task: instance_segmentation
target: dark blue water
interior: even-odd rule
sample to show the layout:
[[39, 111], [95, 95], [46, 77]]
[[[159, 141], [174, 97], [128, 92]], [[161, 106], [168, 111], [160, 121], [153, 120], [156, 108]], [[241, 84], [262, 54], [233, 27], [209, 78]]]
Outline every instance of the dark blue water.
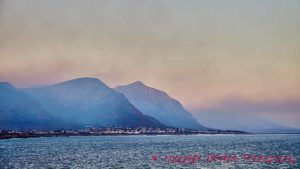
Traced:
[[[6, 169], [21, 168], [28, 168], [32, 169], [39, 168], [134, 168], [300, 168], [299, 160], [300, 156], [300, 135], [279, 134], [277, 135], [199, 135], [177, 136], [89, 136], [67, 137], [38, 138], [20, 139], [0, 140], [0, 168]], [[290, 156], [297, 160], [294, 164], [287, 162], [280, 163], [276, 162], [268, 163], [261, 161], [256, 162], [252, 161], [246, 161], [242, 158], [244, 154], [271, 156]], [[207, 161], [208, 154], [224, 154], [235, 155], [239, 159], [235, 161]], [[194, 163], [179, 161], [166, 161], [165, 156], [171, 156], [180, 158], [183, 156], [190, 156], [193, 155], [201, 155], [201, 160]]]

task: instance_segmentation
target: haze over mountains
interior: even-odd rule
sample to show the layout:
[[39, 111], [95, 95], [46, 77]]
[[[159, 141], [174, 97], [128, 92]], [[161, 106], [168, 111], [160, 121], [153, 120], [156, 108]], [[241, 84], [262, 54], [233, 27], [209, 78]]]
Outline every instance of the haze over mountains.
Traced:
[[122, 127], [158, 127], [162, 128], [166, 126], [155, 119], [149, 116], [144, 115], [138, 110], [120, 93], [116, 92], [97, 79], [93, 78], [80, 78], [48, 86], [35, 88], [19, 89], [15, 88], [7, 82], [1, 83], [0, 88], [0, 129], [45, 129], [68, 128], [88, 126], [103, 127], [113, 126]]
[[[160, 90], [149, 87], [139, 81], [131, 84], [117, 87], [113, 89], [108, 86], [98, 79], [89, 77], [75, 79], [47, 86], [21, 89], [17, 89], [7, 82], [0, 82], [0, 129], [15, 129], [19, 130], [34, 129], [52, 129], [82, 127], [86, 126], [105, 127], [115, 126], [118, 127], [147, 127], [158, 128], [170, 127], [185, 128], [203, 130], [209, 130], [210, 128], [204, 126], [197, 121], [190, 112], [183, 107], [180, 102], [172, 98], [166, 93]], [[220, 129], [241, 130], [250, 132], [269, 133], [290, 133], [299, 132], [300, 130], [285, 127], [266, 120], [254, 117], [240, 117], [236, 114], [228, 112], [224, 116], [220, 113], [208, 110], [197, 117], [207, 126]]]
[[100, 127], [113, 126], [136, 127], [140, 126], [149, 127], [161, 127], [165, 126], [152, 117], [145, 116], [138, 110], [121, 94], [116, 92], [97, 79], [93, 78], [80, 78], [45, 87], [24, 89], [24, 91], [37, 100], [54, 116], [68, 122], [75, 122], [84, 125], [88, 125]]
[[300, 133], [300, 129], [293, 128], [284, 126], [268, 120], [262, 117], [260, 117], [256, 115], [246, 114], [242, 114], [231, 112], [222, 112], [214, 110], [204, 110], [195, 118], [201, 119], [201, 122], [206, 125], [209, 126], [216, 128], [227, 130], [235, 130], [237, 129], [253, 133]]
[[7, 82], [1, 82], [0, 85], [0, 129], [28, 129], [33, 128], [37, 129], [52, 128], [55, 123], [53, 118], [45, 108], [41, 105], [25, 93], [15, 88]]
[[194, 118], [191, 113], [184, 109], [184, 107], [176, 100], [170, 97], [169, 95], [162, 91], [149, 87], [142, 83], [143, 82], [138, 81], [128, 85], [115, 87], [115, 90], [125, 95], [133, 105], [143, 112], [144, 114], [149, 115], [157, 119], [163, 123], [167, 125], [176, 127], [181, 128], [186, 128], [203, 130], [207, 130], [208, 128], [201, 125]]

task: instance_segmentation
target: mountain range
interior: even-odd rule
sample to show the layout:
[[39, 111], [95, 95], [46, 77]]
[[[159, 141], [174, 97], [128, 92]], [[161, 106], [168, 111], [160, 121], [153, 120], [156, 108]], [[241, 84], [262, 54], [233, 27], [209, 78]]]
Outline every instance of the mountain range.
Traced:
[[243, 130], [248, 132], [263, 133], [291, 133], [300, 132], [299, 129], [288, 128], [266, 120], [255, 117], [240, 117], [237, 115], [228, 113], [224, 114], [208, 110], [197, 117], [203, 123], [201, 124], [195, 119], [191, 113], [184, 108], [180, 102], [171, 97], [166, 93], [160, 90], [150, 87], [139, 81], [126, 85], [111, 88], [97, 78], [84, 77], [46, 86], [25, 88], [19, 89], [7, 82], [0, 82], [0, 130], [5, 129], [23, 130], [38, 129], [43, 129], [80, 128], [85, 126], [106, 127], [141, 127], [162, 128], [169, 127], [184, 128], [202, 130], [211, 130], [211, 128], [206, 127], [202, 124], [212, 127], [227, 130]]
[[7, 82], [0, 82], [0, 129], [41, 129], [66, 128], [89, 126], [102, 127], [108, 127], [112, 126], [121, 127], [158, 127], [162, 128], [166, 126], [154, 118], [150, 116], [145, 115], [133, 106], [124, 95], [113, 90], [99, 80], [94, 78], [80, 78], [48, 86], [21, 89], [17, 89]]
[[171, 127], [205, 130], [209, 129], [199, 124], [188, 111], [186, 111], [180, 103], [170, 97], [162, 91], [148, 87], [141, 82], [137, 82], [126, 86], [122, 86], [112, 89], [98, 79], [86, 77], [71, 80], [47, 86], [18, 89], [6, 82], [1, 83], [0, 88], [1, 93], [0, 98], [0, 129], [27, 129], [53, 128], [53, 126], [57, 126], [71, 127], [65, 124], [76, 126], [87, 126], [106, 127], [110, 126], [127, 127]]
[[23, 91], [41, 103], [51, 114], [53, 116], [67, 122], [74, 122], [86, 126], [106, 127], [110, 126], [131, 127], [137, 127], [141, 126], [146, 127], [164, 127], [164, 125], [155, 119], [149, 116], [146, 116], [132, 105], [123, 94], [116, 92], [99, 80], [94, 78], [79, 78], [49, 86], [34, 88], [23, 89]]

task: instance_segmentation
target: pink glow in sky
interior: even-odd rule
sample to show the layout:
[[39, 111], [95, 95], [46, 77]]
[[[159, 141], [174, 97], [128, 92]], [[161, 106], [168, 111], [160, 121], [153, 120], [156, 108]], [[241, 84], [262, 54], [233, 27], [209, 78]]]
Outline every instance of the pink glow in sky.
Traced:
[[[45, 1], [35, 0], [20, 1], [14, 0], [0, 0], [0, 81], [8, 81], [19, 87], [47, 84], [84, 76], [92, 76], [100, 79], [112, 87], [139, 80], [151, 86], [165, 91], [175, 98], [179, 100], [188, 108], [194, 110], [211, 108], [224, 103], [233, 98], [238, 97], [251, 103], [252, 111], [247, 113], [263, 113], [277, 121], [284, 118], [287, 125], [300, 127], [295, 120], [300, 121], [300, 112], [299, 107], [291, 113], [289, 107], [278, 112], [272, 108], [272, 104], [280, 105], [290, 103], [299, 103], [300, 95], [300, 0], [289, 0], [243, 1], [237, 0], [221, 1], [197, 0], [193, 1], [155, 0], [112, 1], [54, 0]], [[259, 105], [264, 105], [268, 105], [263, 108]]]

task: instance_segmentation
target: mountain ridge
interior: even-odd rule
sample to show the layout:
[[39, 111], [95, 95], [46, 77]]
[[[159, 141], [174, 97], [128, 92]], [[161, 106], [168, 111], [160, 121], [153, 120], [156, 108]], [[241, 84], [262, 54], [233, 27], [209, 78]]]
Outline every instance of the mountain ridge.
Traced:
[[43, 106], [54, 116], [66, 121], [73, 121], [85, 125], [92, 125], [100, 127], [109, 126], [131, 126], [135, 127], [139, 126], [152, 127], [166, 127], [155, 119], [145, 116], [129, 102], [123, 94], [116, 92], [98, 79], [87, 77], [69, 80], [44, 87], [22, 89], [35, 99], [40, 101]]
[[[149, 115], [154, 117], [163, 123], [167, 125], [175, 127], [184, 128], [196, 129], [205, 130], [210, 129], [203, 126], [198, 123], [194, 118], [191, 113], [186, 110], [179, 101], [176, 100], [169, 96], [166, 92], [147, 86], [141, 81], [137, 81], [127, 85], [119, 86], [115, 87], [114, 89], [119, 92], [124, 94], [128, 98], [130, 102], [145, 114]], [[170, 116], [176, 116], [175, 117]]]

